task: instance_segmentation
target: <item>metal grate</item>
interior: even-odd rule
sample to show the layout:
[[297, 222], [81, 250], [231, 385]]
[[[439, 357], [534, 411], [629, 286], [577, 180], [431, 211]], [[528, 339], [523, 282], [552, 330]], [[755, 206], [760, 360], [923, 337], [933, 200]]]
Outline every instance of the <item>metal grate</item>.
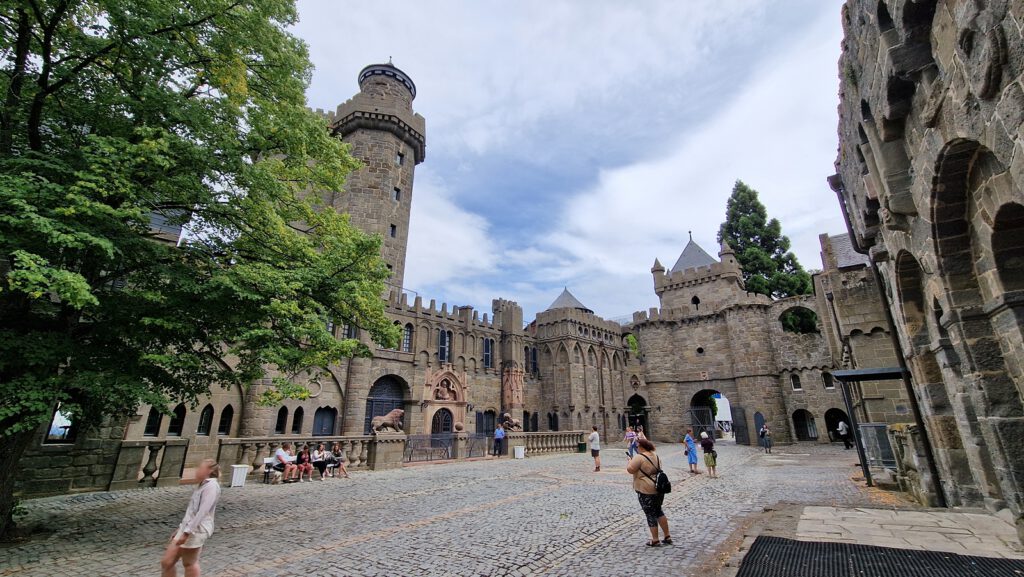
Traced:
[[1024, 576], [1024, 560], [1016, 560], [969, 556], [942, 552], [910, 550], [832, 542], [805, 542], [775, 537], [762, 536], [757, 538], [742, 561], [737, 577], [993, 577]]

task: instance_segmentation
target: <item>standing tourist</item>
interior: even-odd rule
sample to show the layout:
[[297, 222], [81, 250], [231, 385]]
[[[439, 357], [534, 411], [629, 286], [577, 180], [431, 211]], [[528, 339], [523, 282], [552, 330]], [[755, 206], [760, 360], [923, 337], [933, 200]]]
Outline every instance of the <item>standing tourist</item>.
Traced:
[[[651, 547], [657, 547], [662, 544], [671, 545], [673, 541], [670, 535], [667, 518], [662, 509], [664, 494], [658, 493], [655, 477], [661, 470], [660, 457], [656, 455], [654, 443], [646, 439], [641, 439], [638, 443], [638, 452], [630, 461], [626, 469], [629, 474], [633, 475], [633, 488], [637, 493], [639, 502], [646, 518], [651, 535], [647, 545]], [[659, 526], [664, 536], [659, 542]]]
[[771, 454], [773, 443], [770, 428], [766, 422], [759, 431], [759, 435], [765, 453]]
[[503, 452], [503, 448], [505, 436], [505, 430], [502, 424], [499, 423], [494, 433], [493, 456], [500, 457]]
[[204, 459], [196, 469], [196, 479], [199, 483], [193, 492], [183, 520], [174, 533], [161, 561], [161, 577], [177, 577], [177, 565], [180, 559], [183, 566], [185, 577], [200, 577], [199, 557], [205, 542], [214, 532], [214, 514], [221, 490], [219, 483], [219, 466], [214, 459]]
[[698, 460], [695, 440], [693, 436], [693, 432], [692, 428], [688, 428], [684, 440], [686, 447], [685, 451], [688, 461], [689, 469], [691, 474], [700, 474], [698, 466]]
[[701, 439], [700, 443], [704, 453], [704, 458], [705, 464], [709, 471], [709, 478], [717, 478], [716, 465], [717, 467], [717, 453], [714, 449], [714, 441], [709, 436], [707, 432], [703, 431], [699, 434]]
[[594, 459], [595, 465], [594, 472], [599, 472], [601, 463], [600, 458], [600, 438], [597, 426], [592, 426], [592, 432], [588, 438], [591, 454]]
[[840, 421], [837, 427], [837, 432], [842, 440], [844, 444], [845, 449], [848, 450], [852, 448], [852, 444], [850, 440], [850, 429], [845, 421]]
[[624, 440], [627, 444], [627, 454], [631, 459], [635, 454], [637, 450], [637, 435], [633, 427], [629, 426], [626, 430]]

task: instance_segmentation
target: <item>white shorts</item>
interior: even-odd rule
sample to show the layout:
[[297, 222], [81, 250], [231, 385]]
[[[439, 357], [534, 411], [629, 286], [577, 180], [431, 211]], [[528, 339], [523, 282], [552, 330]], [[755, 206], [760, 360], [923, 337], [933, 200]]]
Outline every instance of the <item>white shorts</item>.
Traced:
[[[190, 534], [184, 544], [180, 545], [181, 548], [187, 548], [192, 549], [204, 547], [205, 541], [211, 536], [203, 527], [197, 528], [195, 533]], [[175, 535], [175, 541], [181, 537], [182, 533], [181, 527]]]

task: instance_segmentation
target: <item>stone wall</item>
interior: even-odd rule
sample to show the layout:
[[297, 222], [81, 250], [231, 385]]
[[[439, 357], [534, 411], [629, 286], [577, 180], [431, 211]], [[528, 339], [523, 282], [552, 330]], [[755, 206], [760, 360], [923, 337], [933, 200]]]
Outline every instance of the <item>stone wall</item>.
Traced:
[[856, 244], [869, 252], [881, 274], [900, 340], [923, 410], [927, 436], [935, 454], [940, 479], [932, 487], [941, 487], [949, 504], [1010, 509], [1024, 534], [1024, 378], [1018, 354], [1024, 350], [1022, 279], [1019, 256], [1024, 235], [1024, 88], [1021, 83], [1024, 66], [1024, 5], [1006, 0], [849, 0], [842, 11], [845, 36], [840, 62], [839, 155], [830, 183], [837, 192]]
[[106, 490], [113, 476], [125, 427], [119, 419], [108, 419], [104, 424], [94, 429], [79, 432], [76, 442], [69, 444], [44, 444], [47, 426], [41, 427], [37, 433], [36, 441], [26, 452], [20, 463], [20, 474], [15, 484], [15, 494], [24, 497], [36, 497], [58, 494]]

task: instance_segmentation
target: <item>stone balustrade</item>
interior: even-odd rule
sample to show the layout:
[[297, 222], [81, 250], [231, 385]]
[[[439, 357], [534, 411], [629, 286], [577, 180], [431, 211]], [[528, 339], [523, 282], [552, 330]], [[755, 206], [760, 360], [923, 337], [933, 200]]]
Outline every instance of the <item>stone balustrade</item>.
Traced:
[[189, 440], [180, 439], [125, 441], [121, 444], [113, 474], [108, 489], [113, 490], [153, 487], [177, 486], [182, 476]]
[[293, 436], [280, 435], [271, 437], [225, 438], [220, 440], [217, 459], [223, 468], [233, 464], [250, 466], [250, 474], [262, 470], [264, 458], [273, 456], [276, 449], [286, 442], [296, 446], [307, 444], [314, 448], [322, 442], [328, 450], [335, 443], [340, 444], [347, 469], [368, 468], [371, 441], [375, 438], [371, 436]]
[[507, 434], [509, 447], [520, 446], [525, 446], [527, 456], [554, 453], [576, 452], [578, 443], [584, 442], [586, 433], [582, 431], [559, 431], [557, 432], [512, 432]]

